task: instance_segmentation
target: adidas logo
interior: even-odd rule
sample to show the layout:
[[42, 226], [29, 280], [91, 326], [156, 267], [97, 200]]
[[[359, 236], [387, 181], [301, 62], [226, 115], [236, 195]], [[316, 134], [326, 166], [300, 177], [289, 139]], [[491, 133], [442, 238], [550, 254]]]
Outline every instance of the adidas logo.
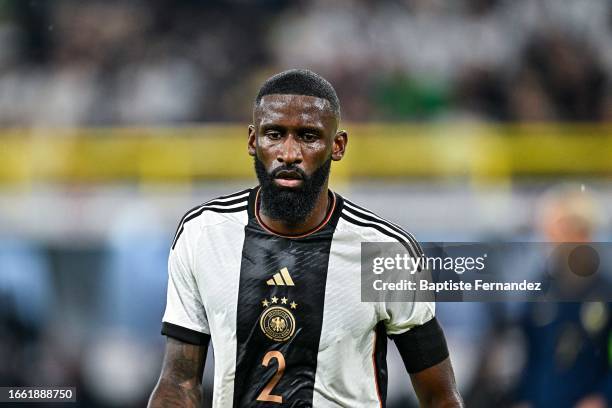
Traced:
[[274, 274], [272, 279], [270, 279], [266, 282], [268, 286], [296, 286], [290, 275], [288, 269], [285, 267], [281, 269], [279, 273]]

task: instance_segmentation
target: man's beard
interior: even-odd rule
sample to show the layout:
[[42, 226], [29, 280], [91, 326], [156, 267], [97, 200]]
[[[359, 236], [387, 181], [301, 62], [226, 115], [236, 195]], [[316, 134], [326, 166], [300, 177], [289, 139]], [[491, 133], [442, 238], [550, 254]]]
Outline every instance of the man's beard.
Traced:
[[[261, 187], [260, 191], [261, 197], [261, 211], [269, 217], [275, 220], [281, 220], [291, 224], [296, 224], [304, 221], [313, 210], [320, 195], [323, 187], [329, 176], [331, 165], [331, 157], [313, 172], [312, 176], [307, 176], [303, 170], [296, 166], [282, 166], [277, 168], [269, 174], [263, 164], [256, 155], [254, 161], [256, 173]], [[300, 187], [291, 189], [278, 186], [274, 181], [276, 175], [282, 170], [298, 172], [302, 178], [302, 184]]]

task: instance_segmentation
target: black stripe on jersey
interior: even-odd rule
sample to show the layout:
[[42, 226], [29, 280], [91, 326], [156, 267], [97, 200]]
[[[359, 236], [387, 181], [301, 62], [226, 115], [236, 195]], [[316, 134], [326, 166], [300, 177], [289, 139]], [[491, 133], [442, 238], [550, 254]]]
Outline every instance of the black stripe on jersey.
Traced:
[[[217, 197], [194, 207], [187, 211], [183, 216], [179, 222], [173, 239], [173, 247], [179, 233], [187, 217], [196, 210], [206, 205], [218, 204], [221, 205], [226, 204], [224, 205], [233, 204], [242, 201], [243, 198], [229, 201], [220, 201], [228, 198], [237, 197], [244, 194], [248, 193], [252, 189], [246, 189], [238, 192], [223, 196]], [[244, 199], [248, 199], [248, 196], [245, 196]]]
[[[409, 252], [411, 257], [418, 258], [419, 255], [416, 255], [412, 245], [406, 241], [405, 236], [401, 236], [390, 231], [386, 229], [379, 223], [374, 221], [370, 222], [363, 222], [356, 219], [350, 216], [347, 212], [343, 211], [341, 217], [347, 221], [356, 225], [364, 227], [370, 227], [375, 229], [387, 236], [395, 239], [405, 247]], [[356, 214], [358, 217], [366, 219], [366, 217], [362, 215]], [[345, 205], [344, 210], [346, 210], [349, 208]], [[420, 249], [418, 252], [420, 253]]]
[[380, 223], [392, 229], [401, 235], [405, 236], [412, 244], [421, 255], [423, 254], [419, 244], [413, 235], [404, 230], [396, 224], [390, 222], [378, 216], [372, 212], [364, 208], [357, 205], [350, 201], [345, 199], [345, 209], [358, 216], [365, 219], [376, 222]]
[[374, 352], [373, 359], [375, 367], [375, 373], [378, 396], [381, 403], [381, 407], [386, 407], [388, 370], [387, 369], [387, 339], [386, 330], [383, 320], [377, 324], [375, 329], [376, 333], [376, 341], [374, 347]]
[[206, 211], [209, 211], [217, 213], [230, 213], [243, 211], [248, 208], [247, 200], [248, 202], [248, 196], [244, 196], [246, 197], [236, 200], [232, 200], [231, 202], [227, 202], [220, 204], [213, 204], [216, 205], [220, 205], [224, 204], [229, 205], [237, 204], [243, 202], [246, 204], [238, 207], [228, 208], [222, 208], [210, 207], [211, 204], [206, 204], [196, 207], [188, 212], [189, 215], [183, 219], [177, 231], [176, 236], [174, 240], [171, 248], [174, 249], [181, 235], [184, 230], [184, 225], [188, 222], [195, 218], [196, 218]]
[[248, 196], [244, 195], [246, 196], [242, 197], [233, 200], [225, 201], [218, 201], [219, 199], [212, 200], [203, 204], [203, 206], [218, 205], [222, 206], [226, 206], [236, 204], [245, 201], [245, 203], [248, 199]]
[[162, 334], [190, 344], [208, 346], [210, 339], [210, 335], [196, 331], [180, 326], [167, 322], [163, 322], [161, 332]]
[[250, 189], [246, 189], [238, 192], [227, 195], [214, 198], [196, 206], [188, 210], [183, 216], [179, 222], [177, 229], [175, 233], [175, 237], [181, 227], [185, 221], [185, 220], [193, 211], [202, 207], [206, 205], [219, 203], [222, 204], [227, 204], [231, 202], [225, 201], [218, 201], [242, 195], [249, 193]]
[[[254, 202], [250, 201], [249, 222], [246, 227], [240, 274], [236, 323], [236, 364], [233, 407], [237, 408], [248, 407], [263, 408], [282, 407], [312, 407], [316, 369], [322, 325], [330, 248], [341, 205], [337, 205], [327, 225], [320, 230], [301, 238], [285, 238], [267, 232], [259, 225], [254, 215]], [[278, 306], [283, 307], [291, 313], [295, 322], [295, 332], [286, 341], [276, 341], [265, 334], [260, 326], [260, 322], [266, 310]], [[261, 393], [277, 373], [279, 362], [277, 358], [272, 358], [266, 367], [262, 365], [264, 357], [273, 351], [281, 353], [285, 364], [284, 372], [269, 394], [282, 397], [282, 404], [260, 401]], [[267, 285], [267, 281], [283, 268], [287, 268], [294, 285]], [[292, 301], [298, 306], [294, 309], [290, 307]], [[262, 301], [270, 302], [267, 307]]]

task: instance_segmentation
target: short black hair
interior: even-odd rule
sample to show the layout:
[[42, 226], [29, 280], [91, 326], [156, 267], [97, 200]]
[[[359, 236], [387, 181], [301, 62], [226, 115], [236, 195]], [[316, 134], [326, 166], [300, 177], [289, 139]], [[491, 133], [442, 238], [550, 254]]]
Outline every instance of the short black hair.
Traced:
[[272, 94], [282, 94], [305, 95], [326, 99], [330, 104], [332, 109], [338, 118], [340, 115], [340, 103], [336, 92], [332, 85], [323, 77], [312, 71], [305, 69], [291, 69], [277, 74], [267, 79], [261, 87], [255, 100], [255, 105], [258, 105], [264, 96]]

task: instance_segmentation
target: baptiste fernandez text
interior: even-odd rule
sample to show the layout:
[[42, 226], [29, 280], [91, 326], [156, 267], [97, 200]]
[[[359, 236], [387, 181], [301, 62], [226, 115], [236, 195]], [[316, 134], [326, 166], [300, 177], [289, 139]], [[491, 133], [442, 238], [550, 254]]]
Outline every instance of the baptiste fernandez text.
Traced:
[[421, 279], [417, 281], [401, 280], [397, 282], [385, 282], [379, 279], [373, 281], [373, 288], [377, 291], [413, 291], [415, 290], [437, 292], [448, 291], [541, 291], [541, 282], [533, 282], [525, 280], [518, 282], [489, 282], [478, 279], [473, 282], [468, 282], [448, 280], [441, 282], [432, 282], [426, 279]]

